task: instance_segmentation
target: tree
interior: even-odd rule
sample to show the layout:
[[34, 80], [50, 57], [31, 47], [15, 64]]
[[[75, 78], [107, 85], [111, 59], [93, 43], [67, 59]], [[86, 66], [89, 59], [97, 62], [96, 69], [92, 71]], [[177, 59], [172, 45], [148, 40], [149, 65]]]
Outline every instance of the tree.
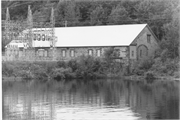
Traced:
[[56, 11], [57, 12], [56, 15], [56, 20], [58, 25], [60, 26], [64, 26], [66, 20], [68, 24], [68, 26], [74, 26], [78, 24], [79, 20], [79, 9], [76, 5], [76, 2], [73, 0], [69, 1], [60, 1], [58, 4]]
[[164, 50], [166, 50], [166, 54], [165, 55], [169, 58], [175, 58], [179, 56], [178, 50], [179, 44], [179, 32], [178, 34], [179, 28], [179, 16], [180, 6], [179, 6], [175, 8], [172, 16], [172, 20], [171, 22], [164, 25], [163, 27], [165, 31], [165, 35], [161, 43], [161, 48]]
[[130, 22], [131, 20], [131, 19], [128, 14], [128, 13], [124, 7], [120, 4], [118, 5], [114, 8], [113, 8], [109, 17], [108, 18], [109, 24], [126, 24]]
[[158, 0], [154, 1], [146, 0], [142, 0], [144, 1], [139, 1], [139, 3], [135, 5], [135, 7], [136, 13], [135, 13], [137, 18], [140, 23], [148, 23], [148, 24], [151, 28], [157, 37], [161, 40], [165, 34], [165, 32], [163, 28], [163, 25], [169, 23], [172, 19], [173, 10], [177, 5], [177, 1], [171, 0]]
[[105, 12], [105, 11], [102, 6], [97, 6], [99, 7], [95, 7], [97, 8], [91, 12], [90, 19], [92, 25], [100, 25], [104, 23], [106, 18], [107, 18], [107, 16]]

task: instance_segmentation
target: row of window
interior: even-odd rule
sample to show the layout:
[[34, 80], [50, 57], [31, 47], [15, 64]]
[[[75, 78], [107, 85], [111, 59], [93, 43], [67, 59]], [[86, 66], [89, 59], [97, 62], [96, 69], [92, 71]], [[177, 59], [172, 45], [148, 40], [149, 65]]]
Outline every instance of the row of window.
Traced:
[[38, 40], [39, 41], [50, 41], [52, 37], [44, 34], [34, 34], [33, 37], [34, 41]]
[[7, 45], [7, 48], [18, 48], [18, 45]]
[[[45, 57], [49, 56], [48, 55], [47, 51], [43, 49], [39, 49], [37, 52], [37, 55], [43, 57], [43, 56]], [[70, 50], [70, 57], [75, 57], [75, 51], [74, 50]], [[96, 51], [96, 56], [100, 57], [101, 55], [101, 50], [99, 49], [97, 50]], [[62, 57], [66, 57], [67, 53], [67, 51], [66, 50], [62, 50]], [[88, 50], [88, 55], [93, 56], [93, 50], [91, 49]]]
[[[52, 38], [52, 36], [50, 36], [43, 34], [33, 34], [33, 40], [36, 41], [36, 40], [39, 41], [50, 41]], [[26, 34], [25, 37], [19, 37], [20, 40], [25, 39], [25, 40], [30, 39], [30, 35]], [[16, 41], [20, 43], [23, 41]]]
[[[74, 50], [70, 50], [70, 57], [75, 57], [75, 51]], [[101, 50], [99, 49], [97, 50], [96, 51], [96, 56], [100, 57], [101, 55]], [[93, 56], [93, 50], [91, 49], [88, 50], [88, 55]], [[62, 57], [66, 57], [66, 50], [62, 50]]]

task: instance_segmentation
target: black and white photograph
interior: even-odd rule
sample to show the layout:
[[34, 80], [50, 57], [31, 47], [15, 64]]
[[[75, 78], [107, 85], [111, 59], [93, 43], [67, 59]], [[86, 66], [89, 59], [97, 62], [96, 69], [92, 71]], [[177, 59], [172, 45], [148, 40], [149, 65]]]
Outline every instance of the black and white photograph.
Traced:
[[5, 120], [160, 120], [176, 120], [180, 119], [180, 91], [180, 48], [179, 44], [180, 38], [180, 0], [1, 0], [1, 66], [1, 93], [2, 115], [0, 119]]

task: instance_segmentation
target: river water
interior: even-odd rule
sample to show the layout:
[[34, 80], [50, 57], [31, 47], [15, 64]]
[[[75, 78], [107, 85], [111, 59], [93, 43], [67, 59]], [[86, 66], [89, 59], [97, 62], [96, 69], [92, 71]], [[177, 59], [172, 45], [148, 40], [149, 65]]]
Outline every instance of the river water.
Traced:
[[2, 82], [3, 89], [2, 87], [3, 97], [2, 96], [3, 103], [3, 120], [103, 120], [123, 120], [127, 119], [132, 120], [157, 119], [179, 119], [179, 81], [160, 81], [160, 80], [148, 82], [144, 81], [133, 81], [117, 79], [115, 80], [107, 80], [85, 81], [84, 82], [77, 80], [69, 81], [53, 82], [49, 82], [45, 83], [32, 81], [28, 82]]

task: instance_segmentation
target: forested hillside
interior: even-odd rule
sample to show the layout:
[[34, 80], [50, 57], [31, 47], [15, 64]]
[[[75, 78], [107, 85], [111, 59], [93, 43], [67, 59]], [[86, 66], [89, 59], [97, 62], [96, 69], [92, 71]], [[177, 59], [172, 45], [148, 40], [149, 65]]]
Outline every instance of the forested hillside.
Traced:
[[[9, 7], [10, 14], [11, 20], [25, 20], [27, 17], [27, 11], [28, 5], [31, 5], [33, 16], [35, 22], [48, 22], [50, 19], [50, 11], [53, 6], [55, 10], [55, 17], [56, 21], [55, 26], [58, 27], [62, 27], [65, 25], [65, 21], [67, 21], [67, 26], [84, 26], [105, 25], [116, 25], [125, 24], [144, 23], [148, 23], [148, 24], [156, 35], [158, 37], [161, 48], [166, 54], [165, 56], [168, 57], [173, 58], [178, 56], [179, 34], [178, 35], [179, 27], [179, 15], [178, 11], [180, 11], [179, 0], [125, 0], [107, 1], [95, 0], [97, 1], [90, 0], [86, 1], [70, 0], [72, 1], [64, 0], [57, 1], [53, 0], [35, 1], [30, 1], [2, 1], [2, 19], [5, 20], [5, 15], [6, 7]], [[8, 43], [3, 42], [3, 46]]]

